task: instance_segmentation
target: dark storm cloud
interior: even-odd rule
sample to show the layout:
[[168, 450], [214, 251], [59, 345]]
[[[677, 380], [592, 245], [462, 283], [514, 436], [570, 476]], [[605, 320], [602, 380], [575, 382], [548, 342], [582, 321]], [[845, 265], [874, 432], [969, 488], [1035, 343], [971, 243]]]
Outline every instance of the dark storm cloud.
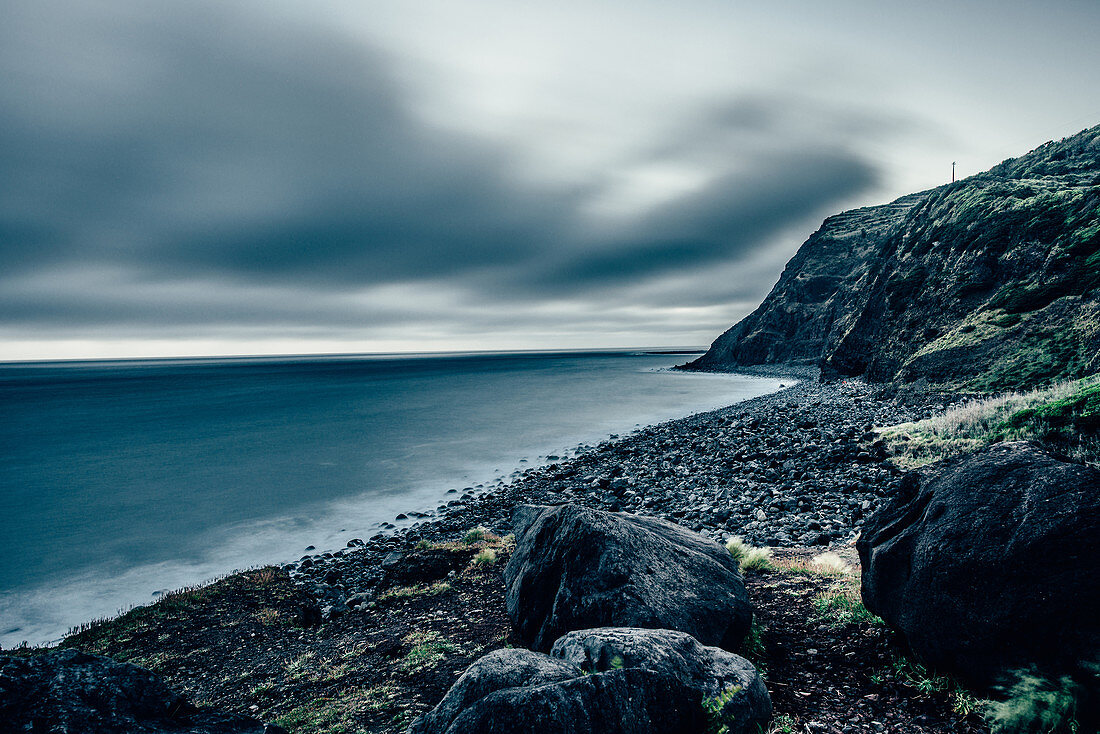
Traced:
[[[713, 173], [701, 186], [609, 224], [586, 212], [601, 184], [573, 188], [533, 184], [504, 146], [428, 124], [413, 114], [399, 73], [385, 54], [333, 31], [256, 11], [264, 6], [220, 3], [68, 3], [7, 1], [0, 33], [0, 260], [0, 321], [9, 325], [284, 323], [388, 323], [401, 319], [400, 311], [324, 300], [328, 295], [414, 281], [477, 289], [483, 298], [518, 303], [549, 297], [574, 297], [744, 258], [791, 222], [820, 213], [874, 185], [877, 172], [840, 136], [814, 141], [807, 131], [833, 112], [782, 99], [732, 99], [715, 111], [669, 126], [668, 140], [640, 154], [635, 164], [684, 161]], [[114, 282], [63, 275], [84, 271], [119, 274]], [[157, 290], [157, 283], [188, 285]]]
[[721, 176], [704, 189], [646, 213], [616, 240], [595, 251], [580, 254], [550, 274], [549, 284], [579, 288], [605, 282], [634, 280], [641, 277], [696, 268], [739, 259], [793, 222], [844, 200], [876, 183], [876, 173], [870, 166], [849, 154], [809, 151], [786, 153], [755, 162], [748, 168]]
[[[172, 272], [225, 272], [248, 278], [319, 278], [363, 284], [396, 278], [425, 277], [524, 257], [523, 246], [542, 246], [562, 219], [562, 193], [524, 191], [509, 181], [506, 157], [486, 144], [419, 125], [407, 114], [384, 61], [369, 49], [299, 27], [257, 25], [212, 6], [193, 11], [176, 5], [171, 16], [157, 20], [136, 11], [99, 31], [111, 37], [96, 39], [117, 57], [90, 61], [120, 67], [85, 74], [76, 67], [89, 41], [85, 29], [51, 14], [50, 5], [22, 9], [20, 20], [47, 36], [50, 43], [28, 48], [19, 22], [0, 35], [6, 79], [0, 148], [6, 168], [0, 193], [1, 254], [11, 272], [65, 262], [129, 265]], [[35, 52], [70, 55], [71, 66], [36, 58]]]

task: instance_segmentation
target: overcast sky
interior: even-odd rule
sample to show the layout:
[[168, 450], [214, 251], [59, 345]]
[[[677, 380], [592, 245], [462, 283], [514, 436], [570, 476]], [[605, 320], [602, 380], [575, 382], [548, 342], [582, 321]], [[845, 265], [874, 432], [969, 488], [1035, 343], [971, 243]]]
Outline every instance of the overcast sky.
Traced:
[[945, 183], [955, 159], [963, 176], [1100, 122], [1100, 4], [1096, 0], [861, 2], [406, 0], [0, 0], [0, 359], [703, 345], [754, 307], [776, 281], [785, 261], [828, 214]]

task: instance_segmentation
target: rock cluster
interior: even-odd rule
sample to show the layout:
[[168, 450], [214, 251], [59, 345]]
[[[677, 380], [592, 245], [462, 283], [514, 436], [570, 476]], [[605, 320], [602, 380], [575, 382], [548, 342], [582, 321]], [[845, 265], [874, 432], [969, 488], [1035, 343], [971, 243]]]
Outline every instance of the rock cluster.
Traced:
[[[731, 652], [703, 645], [683, 629], [738, 643], [752, 620], [741, 579], [730, 554], [719, 545], [663, 521], [568, 506], [556, 508], [521, 506], [515, 511], [517, 547], [506, 570], [507, 602], [516, 637], [552, 654], [526, 650], [498, 650], [476, 661], [459, 679], [436, 708], [413, 723], [408, 734], [473, 734], [481, 732], [543, 731], [560, 733], [637, 734], [702, 731], [707, 723], [704, 702], [731, 734], [745, 734], [770, 719], [771, 707], [767, 692], [751, 663]], [[581, 628], [593, 619], [616, 624], [643, 624], [652, 628], [625, 627]]]
[[72, 650], [55, 650], [44, 654], [28, 657], [0, 657], [0, 731], [94, 732], [100, 734], [286, 734], [284, 729], [245, 716], [199, 710], [170, 688], [157, 676], [143, 668]]

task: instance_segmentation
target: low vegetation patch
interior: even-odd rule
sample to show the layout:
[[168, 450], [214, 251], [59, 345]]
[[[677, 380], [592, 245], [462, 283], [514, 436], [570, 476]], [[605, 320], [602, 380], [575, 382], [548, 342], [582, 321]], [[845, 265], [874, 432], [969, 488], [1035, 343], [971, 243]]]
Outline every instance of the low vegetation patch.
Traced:
[[469, 529], [463, 538], [463, 542], [468, 545], [476, 543], [491, 537], [496, 538], [489, 531], [481, 527]]
[[906, 468], [916, 468], [949, 457], [971, 452], [1000, 441], [1025, 439], [1038, 441], [1079, 460], [1095, 464], [1100, 463], [1100, 374], [1024, 393], [1016, 392], [974, 401], [938, 416], [918, 422], [901, 424], [880, 430], [880, 434], [897, 463]]
[[819, 620], [825, 624], [834, 627], [840, 627], [852, 624], [867, 624], [884, 625], [883, 620], [869, 611], [864, 605], [857, 590], [846, 584], [820, 593], [814, 598], [814, 606]]
[[920, 663], [900, 654], [896, 654], [890, 664], [890, 669], [896, 679], [905, 685], [926, 695], [937, 694], [947, 696], [954, 712], [964, 717], [981, 712], [988, 702], [975, 696], [971, 691], [950, 677], [933, 672]]
[[726, 543], [726, 548], [739, 564], [740, 569], [742, 573], [755, 572], [766, 572], [774, 570], [771, 551], [766, 548], [755, 547], [744, 542], [740, 537], [735, 536], [728, 539]]
[[729, 734], [731, 722], [727, 716], [723, 714], [723, 709], [743, 688], [738, 685], [732, 685], [715, 696], [705, 697], [702, 702], [706, 723], [705, 734]]
[[449, 655], [460, 652], [460, 647], [446, 640], [440, 633], [431, 631], [409, 633], [404, 639], [404, 643], [412, 645], [398, 665], [398, 669], [407, 674], [412, 675], [434, 667]]
[[420, 584], [408, 586], [395, 587], [379, 594], [377, 598], [377, 602], [382, 602], [399, 599], [407, 599], [412, 597], [425, 596], [435, 596], [446, 592], [451, 589], [451, 585], [447, 582], [442, 581], [430, 584]]
[[813, 557], [809, 561], [802, 558], [786, 558], [772, 561], [774, 569], [781, 572], [799, 574], [811, 576], [840, 577], [852, 576], [856, 573], [852, 565], [835, 552], [829, 551]]
[[474, 565], [485, 566], [496, 564], [497, 556], [496, 551], [492, 548], [483, 548], [474, 556], [473, 561]]
[[1083, 700], [1091, 691], [1100, 688], [1100, 666], [1088, 666], [1083, 676], [1091, 680], [1083, 682], [1067, 674], [1054, 679], [1042, 676], [1030, 671], [1015, 671], [1012, 676], [1014, 682], [1000, 689], [1004, 699], [983, 702], [983, 714], [993, 734], [1074, 734], [1096, 730], [1097, 721], [1085, 724], [1079, 720]]

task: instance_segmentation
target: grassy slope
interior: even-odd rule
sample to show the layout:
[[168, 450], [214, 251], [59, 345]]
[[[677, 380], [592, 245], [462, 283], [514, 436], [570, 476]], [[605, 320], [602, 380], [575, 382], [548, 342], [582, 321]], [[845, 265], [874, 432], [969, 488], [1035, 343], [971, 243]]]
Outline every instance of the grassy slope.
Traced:
[[906, 468], [917, 468], [941, 459], [969, 452], [999, 441], [1027, 439], [1037, 441], [1073, 458], [1095, 464], [1100, 463], [1100, 373], [1089, 377], [1027, 392], [1014, 392], [973, 401], [962, 407], [929, 419], [880, 429], [880, 434], [897, 463]]

